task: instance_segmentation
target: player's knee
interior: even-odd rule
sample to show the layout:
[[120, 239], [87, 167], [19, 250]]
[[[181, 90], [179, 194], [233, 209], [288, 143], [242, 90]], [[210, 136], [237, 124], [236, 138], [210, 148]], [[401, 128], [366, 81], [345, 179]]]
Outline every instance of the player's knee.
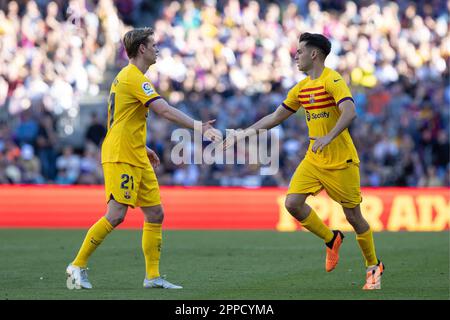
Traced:
[[152, 208], [152, 210], [147, 210], [145, 211], [146, 221], [152, 223], [162, 223], [164, 219], [164, 212], [161, 206], [160, 208]]
[[358, 225], [364, 222], [365, 221], [361, 214], [355, 210], [348, 210], [348, 209], [344, 211], [347, 221], [353, 226]]
[[351, 214], [346, 214], [346, 219], [349, 223], [350, 225], [354, 226], [358, 221], [358, 220], [355, 215]]
[[116, 216], [112, 217], [108, 217], [108, 220], [113, 227], [116, 227], [121, 224], [124, 220], [124, 216]]
[[164, 219], [164, 212], [162, 208], [160, 210], [156, 211], [153, 217], [153, 218], [155, 221], [155, 223], [162, 223]]
[[128, 206], [117, 202], [115, 200], [111, 200], [108, 204], [108, 208], [107, 212], [105, 216], [112, 226], [115, 227], [122, 223], [124, 220], [127, 212]]
[[358, 234], [360, 234], [366, 232], [370, 227], [368, 223], [361, 214], [355, 213], [357, 214], [346, 214], [346, 218], [349, 223]]
[[303, 206], [304, 202], [294, 199], [287, 197], [285, 201], [285, 207], [288, 212], [292, 215], [297, 215], [300, 213]]

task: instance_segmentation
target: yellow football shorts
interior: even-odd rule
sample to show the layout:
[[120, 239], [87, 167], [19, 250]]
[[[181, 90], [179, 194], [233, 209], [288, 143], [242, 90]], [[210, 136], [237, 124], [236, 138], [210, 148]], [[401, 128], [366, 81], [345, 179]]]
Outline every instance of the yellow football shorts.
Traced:
[[128, 205], [132, 207], [142, 207], [153, 206], [161, 204], [159, 185], [153, 169], [151, 166], [144, 168], [137, 167], [126, 163], [104, 163], [103, 165], [105, 184], [105, 188], [106, 202], [109, 202], [111, 198], [120, 203]]
[[324, 189], [331, 198], [346, 208], [353, 208], [360, 204], [362, 200], [360, 186], [359, 165], [352, 162], [348, 163], [348, 167], [343, 169], [335, 169], [333, 170], [320, 168], [304, 159], [297, 168], [291, 180], [287, 194], [309, 194], [316, 195]]

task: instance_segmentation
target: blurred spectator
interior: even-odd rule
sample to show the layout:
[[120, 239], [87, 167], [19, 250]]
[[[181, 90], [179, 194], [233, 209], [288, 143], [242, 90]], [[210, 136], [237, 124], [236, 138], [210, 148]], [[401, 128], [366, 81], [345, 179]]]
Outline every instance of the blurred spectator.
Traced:
[[42, 167], [42, 174], [45, 179], [51, 181], [55, 180], [56, 174], [56, 153], [55, 148], [57, 144], [58, 140], [57, 133], [56, 133], [54, 120], [51, 114], [46, 112], [41, 115], [39, 122], [39, 127], [37, 135], [36, 144], [37, 153]]
[[[80, 173], [80, 158], [76, 153], [75, 155], [72, 146], [64, 146], [62, 154], [57, 158], [56, 163], [57, 168], [59, 173], [63, 173], [66, 178], [69, 179], [70, 183], [73, 184], [77, 181]], [[59, 176], [58, 179], [62, 179]]]
[[63, 168], [58, 169], [57, 176], [55, 182], [56, 184], [63, 185], [69, 185], [73, 184], [73, 179], [69, 178], [66, 168], [62, 167]]
[[438, 177], [436, 173], [436, 168], [433, 166], [427, 167], [427, 171], [426, 175], [421, 177], [418, 183], [418, 186], [423, 187], [440, 187], [444, 185], [443, 181], [444, 180], [439, 177]]
[[4, 150], [0, 150], [0, 184], [7, 184], [11, 183], [6, 173], [6, 169], [8, 165], [8, 162], [6, 158], [5, 152]]
[[41, 164], [39, 160], [35, 155], [33, 146], [26, 144], [24, 144], [21, 149], [21, 153], [18, 162], [18, 167], [21, 169], [22, 175], [21, 179], [22, 183], [36, 184], [45, 182], [40, 173], [41, 172], [40, 168]]
[[178, 166], [173, 175], [173, 184], [176, 185], [189, 186], [196, 185], [198, 184], [199, 170], [198, 166], [193, 164], [183, 164], [179, 166]]
[[90, 143], [85, 149], [83, 156], [80, 161], [80, 174], [78, 180], [78, 184], [103, 184], [102, 178], [101, 171], [102, 173], [102, 168], [100, 163], [96, 156], [98, 153], [98, 148]]
[[39, 125], [33, 114], [32, 114], [30, 110], [25, 110], [27, 111], [22, 112], [19, 124], [16, 129], [15, 134], [15, 138], [16, 142], [20, 145], [25, 144], [35, 145], [39, 129]]
[[441, 171], [441, 175], [445, 174], [445, 168], [449, 166], [450, 160], [450, 149], [448, 133], [449, 132], [442, 129], [437, 133], [437, 138], [434, 142], [432, 147], [433, 159], [433, 164]]
[[87, 129], [86, 134], [85, 140], [94, 143], [99, 148], [106, 134], [106, 129], [104, 125], [98, 118], [97, 114], [95, 112], [91, 114], [91, 122]]

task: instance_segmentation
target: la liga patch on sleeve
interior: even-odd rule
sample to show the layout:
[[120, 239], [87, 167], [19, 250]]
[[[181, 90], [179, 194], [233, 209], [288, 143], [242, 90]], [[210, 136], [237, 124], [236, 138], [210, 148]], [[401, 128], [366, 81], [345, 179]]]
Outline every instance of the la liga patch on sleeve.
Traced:
[[147, 96], [149, 96], [155, 93], [150, 83], [149, 82], [145, 82], [143, 83], [142, 84], [142, 88], [144, 92]]

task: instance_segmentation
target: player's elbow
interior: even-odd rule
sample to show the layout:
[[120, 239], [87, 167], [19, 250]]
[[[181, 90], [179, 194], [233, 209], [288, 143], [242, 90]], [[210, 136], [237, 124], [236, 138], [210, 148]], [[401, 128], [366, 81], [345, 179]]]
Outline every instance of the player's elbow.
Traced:
[[280, 121], [279, 115], [275, 114], [271, 114], [268, 116], [269, 128], [272, 128], [280, 123], [281, 119]]
[[160, 115], [166, 119], [170, 121], [174, 120], [173, 119], [171, 111], [168, 109], [166, 109], [162, 111]]
[[347, 118], [347, 127], [352, 125], [352, 124], [356, 118], [356, 114], [348, 114], [346, 120]]

